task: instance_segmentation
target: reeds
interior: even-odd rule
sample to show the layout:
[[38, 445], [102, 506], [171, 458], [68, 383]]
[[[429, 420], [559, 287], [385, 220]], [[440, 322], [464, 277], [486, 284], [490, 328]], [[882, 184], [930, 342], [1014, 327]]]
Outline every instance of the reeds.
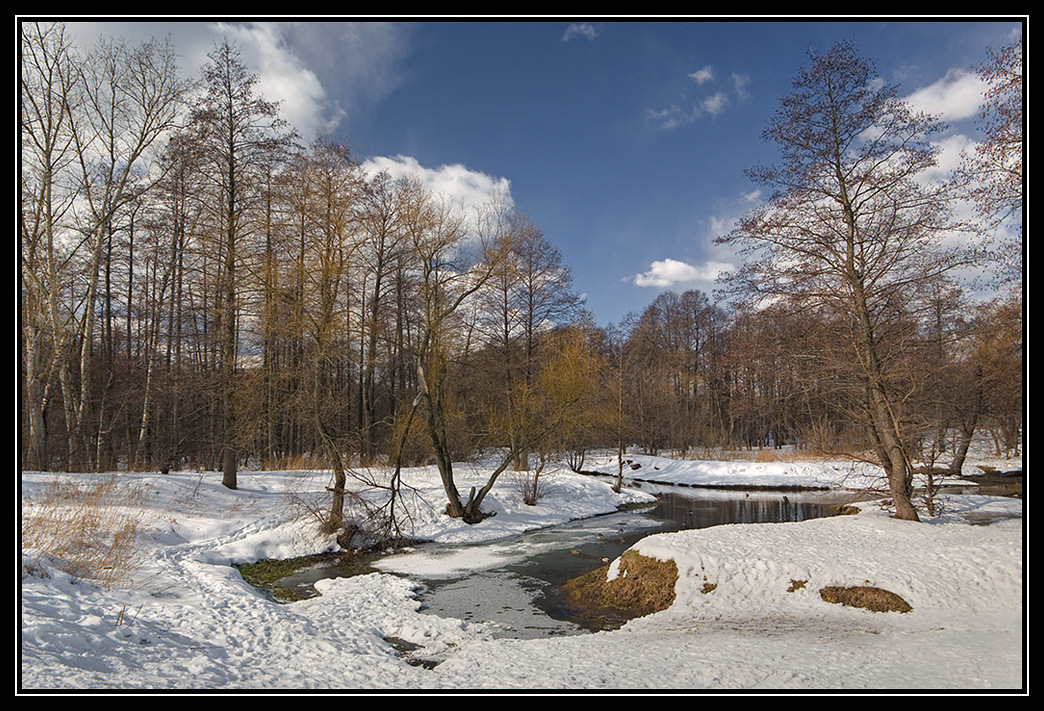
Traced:
[[83, 481], [57, 478], [36, 499], [23, 499], [21, 509], [21, 547], [24, 552], [47, 556], [52, 564], [74, 577], [88, 580], [104, 587], [111, 587], [123, 582], [136, 567], [144, 554], [137, 540], [147, 514], [146, 499], [139, 486], [121, 481], [116, 475], [111, 474]]

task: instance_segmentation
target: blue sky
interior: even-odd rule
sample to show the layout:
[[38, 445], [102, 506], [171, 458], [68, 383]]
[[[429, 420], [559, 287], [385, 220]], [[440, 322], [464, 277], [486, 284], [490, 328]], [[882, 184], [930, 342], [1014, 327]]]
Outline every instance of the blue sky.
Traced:
[[334, 19], [183, 20], [170, 22], [69, 22], [81, 48], [90, 47], [99, 31], [133, 40], [170, 36], [185, 72], [197, 76], [209, 53], [224, 37], [236, 43], [249, 66], [261, 76], [260, 92], [283, 103], [286, 115], [306, 137], [324, 131], [348, 143], [359, 159], [393, 171], [414, 170], [439, 191], [478, 194], [497, 186], [508, 190], [517, 208], [529, 214], [573, 271], [576, 287], [601, 326], [646, 307], [663, 289], [713, 291], [715, 272], [736, 260], [712, 244], [758, 197], [743, 170], [775, 159], [775, 149], [760, 138], [763, 129], [813, 48], [825, 51], [839, 40], [850, 40], [915, 106], [942, 115], [952, 126], [942, 141], [949, 162], [974, 139], [980, 89], [970, 71], [986, 61], [986, 48], [1009, 44], [1023, 29], [1019, 20], [930, 19], [926, 21], [874, 18], [837, 21], [680, 19], [669, 21], [622, 20], [578, 22], [549, 19], [505, 22], [441, 20], [395, 23]]

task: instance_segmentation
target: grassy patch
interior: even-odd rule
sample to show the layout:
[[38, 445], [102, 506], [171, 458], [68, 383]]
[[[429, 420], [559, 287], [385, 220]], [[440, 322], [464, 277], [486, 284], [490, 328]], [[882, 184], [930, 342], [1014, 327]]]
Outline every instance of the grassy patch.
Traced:
[[863, 586], [843, 587], [831, 586], [820, 589], [820, 597], [827, 602], [866, 609], [877, 612], [883, 612], [894, 611], [904, 613], [913, 609], [900, 595], [875, 587]]
[[267, 592], [278, 601], [288, 603], [312, 596], [298, 588], [280, 586], [279, 581], [301, 570], [318, 565], [337, 565], [345, 572], [352, 571], [361, 575], [374, 570], [363, 562], [352, 559], [348, 554], [320, 554], [284, 559], [266, 559], [254, 563], [235, 565], [244, 581]]
[[288, 559], [269, 559], [258, 561], [254, 563], [235, 565], [245, 580], [253, 585], [264, 586], [269, 586], [301, 569], [314, 565], [315, 561], [311, 555]]
[[77, 482], [56, 478], [37, 499], [23, 501], [21, 508], [21, 546], [23, 550], [37, 550], [49, 554], [66, 573], [75, 577], [87, 579], [106, 588], [121, 584], [142, 561], [144, 553], [137, 543], [137, 538], [145, 523], [146, 497], [137, 485], [120, 481], [115, 474], [85, 482]]
[[310, 556], [296, 558], [276, 560], [263, 560], [248, 564], [236, 565], [244, 581], [271, 594], [275, 599], [281, 602], [292, 602], [303, 598], [301, 593], [293, 589], [280, 586], [276, 582], [300, 570], [316, 563]]
[[607, 580], [608, 565], [601, 567], [566, 583], [563, 588], [568, 600], [586, 616], [612, 616], [628, 619], [646, 615], [669, 608], [675, 599], [674, 587], [678, 577], [677, 565], [672, 561], [661, 561], [641, 555], [633, 551], [625, 551], [621, 557], [618, 574], [614, 580]]

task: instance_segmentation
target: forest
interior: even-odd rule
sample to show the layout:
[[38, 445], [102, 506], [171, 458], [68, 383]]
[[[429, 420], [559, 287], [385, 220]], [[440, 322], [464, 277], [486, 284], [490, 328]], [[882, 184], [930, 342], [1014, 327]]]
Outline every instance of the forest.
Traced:
[[[322, 468], [334, 472], [333, 494], [343, 497], [346, 477], [384, 470], [390, 482], [400, 467], [438, 463], [453, 515], [479, 521], [482, 490], [463, 497], [454, 488], [451, 464], [496, 452], [503, 469], [539, 471], [554, 459], [581, 471], [586, 451], [613, 449], [696, 457], [721, 450], [792, 446], [812, 453], [869, 452], [881, 460], [897, 492], [917, 465], [958, 472], [973, 435], [991, 436], [999, 453], [1018, 452], [1023, 429], [1022, 132], [1022, 43], [995, 51], [980, 71], [991, 88], [982, 120], [986, 138], [953, 181], [935, 189], [916, 179], [933, 163], [932, 119], [905, 113], [892, 88], [869, 88], [870, 63], [844, 44], [813, 58], [764, 134], [780, 146], [781, 165], [750, 171], [773, 197], [720, 239], [750, 256], [744, 268], [723, 282], [721, 294], [663, 292], [619, 324], [597, 325], [575, 288], [569, 266], [533, 217], [496, 194], [480, 207], [451, 203], [414, 180], [364, 173], [350, 147], [327, 139], [305, 145], [263, 96], [234, 45], [217, 46], [197, 82], [181, 79], [169, 44], [103, 44], [82, 55], [59, 25], [25, 23], [20, 37], [19, 466], [44, 471], [213, 470], [233, 489], [240, 470]], [[1018, 224], [1015, 245], [988, 242], [1012, 220]], [[991, 278], [973, 291], [957, 275], [970, 271]], [[883, 139], [858, 145], [854, 139], [882, 126]], [[956, 219], [958, 203], [975, 205], [975, 219]], [[824, 77], [848, 91], [839, 100]], [[975, 248], [953, 248], [953, 233]]]

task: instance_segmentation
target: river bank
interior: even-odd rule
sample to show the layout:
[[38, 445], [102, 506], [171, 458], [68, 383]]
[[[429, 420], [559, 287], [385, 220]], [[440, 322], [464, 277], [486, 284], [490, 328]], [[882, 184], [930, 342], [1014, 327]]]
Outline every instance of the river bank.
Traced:
[[[293, 503], [321, 496], [329, 474], [312, 472], [245, 472], [239, 491], [224, 490], [216, 473], [119, 474], [140, 514], [140, 561], [119, 584], [104, 588], [63, 572], [63, 561], [42, 550], [21, 550], [20, 690], [269, 691], [316, 689], [388, 693], [555, 690], [623, 691], [826, 690], [841, 692], [891, 690], [1019, 690], [1024, 687], [1022, 502], [1018, 499], [965, 494], [944, 498], [939, 514], [919, 524], [895, 521], [882, 509], [800, 523], [717, 525], [701, 530], [646, 536], [632, 548], [646, 557], [674, 560], [680, 572], [671, 608], [627, 623], [620, 630], [538, 639], [498, 638], [489, 625], [425, 613], [410, 580], [387, 571], [321, 582], [318, 596], [287, 605], [273, 602], [244, 581], [234, 564], [335, 551], [336, 541], [316, 537], [306, 510]], [[488, 504], [498, 514], [471, 528], [440, 514], [437, 473], [422, 469], [408, 471], [416, 537], [446, 543], [490, 541], [615, 511], [620, 505], [650, 500], [642, 488], [613, 493], [606, 482], [561, 471], [548, 478], [553, 485], [537, 507], [525, 507], [509, 485], [494, 490]], [[825, 602], [816, 591], [827, 585], [863, 583], [868, 580], [901, 596], [914, 608], [908, 613], [875, 613]], [[731, 465], [738, 480], [790, 476], [790, 482], [832, 479], [840, 490], [863, 474], [831, 464], [806, 462], [779, 467], [778, 471]], [[414, 560], [439, 571], [475, 569], [497, 548], [463, 545], [454, 557]], [[23, 514], [41, 504], [57, 475], [25, 472], [21, 483]], [[97, 475], [60, 475], [84, 488]], [[973, 525], [975, 517], [993, 516], [989, 525]], [[791, 579], [809, 582], [790, 593]]]

